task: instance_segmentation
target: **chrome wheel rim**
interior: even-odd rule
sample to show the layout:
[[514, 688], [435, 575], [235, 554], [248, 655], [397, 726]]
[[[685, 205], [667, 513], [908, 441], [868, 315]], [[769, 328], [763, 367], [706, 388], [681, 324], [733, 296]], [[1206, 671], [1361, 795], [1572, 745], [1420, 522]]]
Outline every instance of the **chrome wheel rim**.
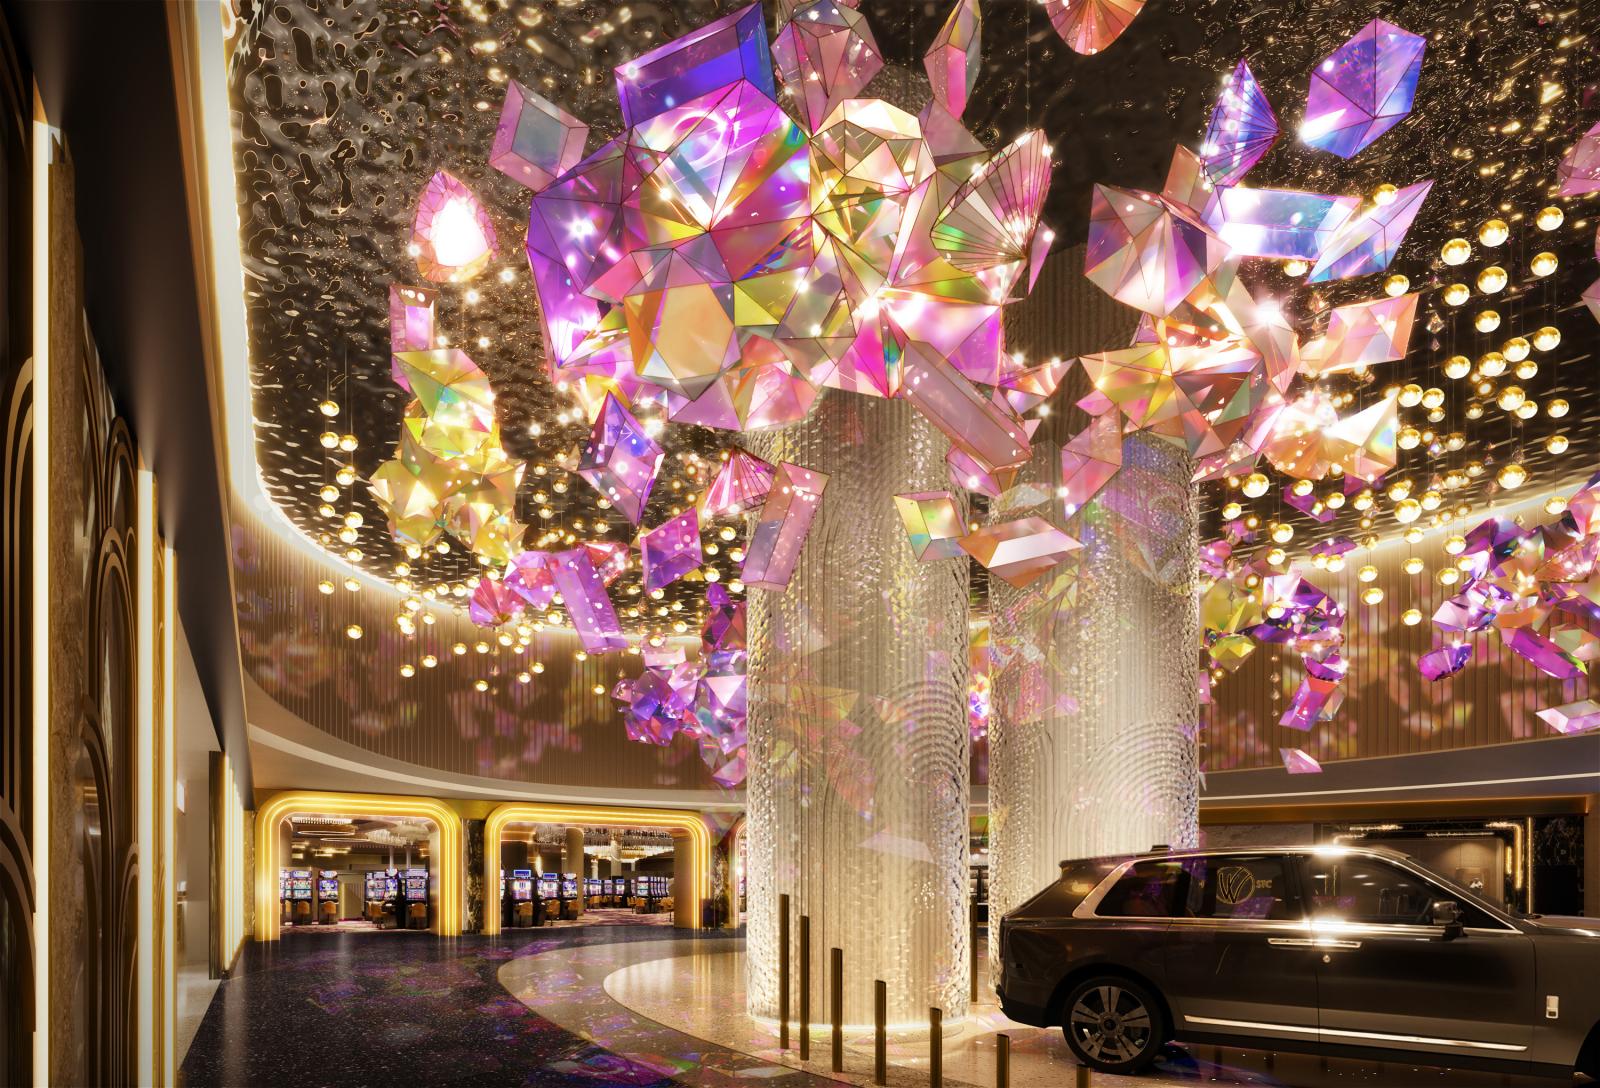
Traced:
[[1079, 995], [1070, 1012], [1069, 1021], [1071, 1032], [1086, 1055], [1095, 1060], [1113, 1063], [1124, 1063], [1134, 1060], [1149, 1046], [1152, 1027], [1149, 1010], [1137, 996], [1122, 987], [1108, 984], [1090, 988]]

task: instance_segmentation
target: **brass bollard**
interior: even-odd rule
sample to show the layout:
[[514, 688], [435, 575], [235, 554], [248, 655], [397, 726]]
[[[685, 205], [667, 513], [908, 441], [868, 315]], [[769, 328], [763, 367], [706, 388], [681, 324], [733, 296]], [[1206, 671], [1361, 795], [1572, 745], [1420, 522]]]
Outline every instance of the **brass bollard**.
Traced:
[[1091, 1070], [1086, 1066], [1076, 1066], [1075, 1079], [1075, 1088], [1091, 1088]]
[[833, 1072], [843, 1072], [844, 1066], [842, 949], [834, 946], [830, 951], [830, 996], [832, 1033], [831, 1042], [831, 1068]]
[[942, 1088], [942, 1010], [936, 1007], [930, 1007], [930, 1041], [929, 1068], [930, 1088]]
[[780, 1049], [787, 1049], [789, 1045], [790, 981], [790, 951], [789, 896], [782, 893], [779, 897], [779, 999]]
[[801, 915], [799, 921], [799, 1054], [802, 1061], [810, 1060], [810, 1024], [811, 1020], [810, 993], [810, 921], [808, 915]]
[[970, 992], [969, 997], [972, 1002], [977, 1002], [979, 985], [978, 944], [979, 925], [978, 918], [978, 905], [975, 899], [969, 903], [969, 928]]
[[1003, 1033], [996, 1035], [996, 1055], [995, 1088], [1010, 1088], [1010, 1040], [1009, 1035]]
[[874, 1018], [875, 1026], [873, 1083], [879, 1085], [886, 1084], [887, 1063], [886, 1058], [886, 1028], [887, 1012], [886, 983], [881, 980], [874, 980]]

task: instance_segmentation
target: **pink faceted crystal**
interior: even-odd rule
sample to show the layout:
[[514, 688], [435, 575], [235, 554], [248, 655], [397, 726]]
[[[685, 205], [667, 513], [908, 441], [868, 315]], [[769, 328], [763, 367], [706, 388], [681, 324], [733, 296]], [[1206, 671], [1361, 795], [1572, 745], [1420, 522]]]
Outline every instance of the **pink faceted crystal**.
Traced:
[[641, 535], [639, 540], [642, 562], [644, 591], [648, 593], [670, 584], [699, 566], [702, 560], [698, 511], [692, 508], [686, 512]]
[[[397, 285], [390, 285], [390, 319], [391, 353], [426, 351], [433, 348], [434, 326], [434, 310], [437, 294], [434, 289]], [[400, 369], [396, 367], [395, 379], [409, 392], [411, 388]]]
[[1027, 517], [1015, 521], [985, 526], [959, 539], [960, 546], [994, 576], [1017, 588], [1024, 588], [1056, 566], [1070, 553], [1083, 547], [1079, 541], [1038, 517]]
[[765, 498], [771, 487], [775, 471], [771, 464], [743, 450], [736, 449], [731, 451], [704, 496], [702, 510], [706, 517], [717, 517], [745, 512]]
[[1303, 750], [1296, 748], [1280, 748], [1279, 752], [1285, 768], [1289, 774], [1312, 774], [1321, 773], [1322, 768], [1319, 762]]
[[627, 642], [614, 607], [607, 594], [602, 580], [593, 567], [588, 552], [582, 548], [553, 553], [548, 562], [555, 589], [562, 597], [573, 626], [585, 651], [592, 653], [603, 653], [626, 648]]
[[1558, 166], [1557, 175], [1560, 194], [1568, 196], [1579, 195], [1600, 190], [1600, 121], [1580, 137]]
[[811, 0], [795, 8], [795, 16], [779, 32], [772, 45], [773, 59], [786, 92], [798, 96], [809, 128], [815, 132], [840, 102], [855, 97], [883, 66], [883, 58], [864, 15], [839, 0]]
[[956, 4], [924, 56], [924, 63], [935, 100], [953, 116], [960, 117], [975, 86], [981, 61], [982, 16], [978, 0], [956, 0]]
[[986, 397], [956, 371], [947, 360], [918, 345], [910, 345], [906, 353], [905, 394], [929, 420], [949, 437], [952, 445], [988, 471], [1020, 465], [1030, 457], [1031, 448], [1024, 425], [1004, 401]]
[[581, 456], [577, 472], [635, 524], [639, 522], [664, 455], [662, 447], [651, 438], [635, 418], [615, 397], [608, 395]]
[[1600, 729], [1600, 704], [1590, 698], [1537, 711], [1537, 716], [1558, 733], [1565, 735], [1576, 735]]
[[1113, 412], [1098, 417], [1061, 449], [1061, 496], [1065, 514], [1070, 517], [1101, 491], [1122, 466], [1122, 435], [1119, 417]]
[[1078, 54], [1091, 55], [1102, 51], [1115, 41], [1143, 8], [1145, 0], [1045, 0], [1046, 10], [1058, 34]]
[[780, 590], [786, 587], [792, 575], [829, 478], [826, 474], [784, 462], [779, 465], [772, 487], [749, 539], [741, 576], [746, 585]]
[[508, 83], [499, 123], [489, 154], [489, 163], [497, 170], [528, 188], [538, 191], [580, 162], [588, 132], [588, 126], [513, 79]]
[[496, 231], [485, 209], [467, 186], [448, 172], [440, 171], [431, 178], [420, 197], [411, 237], [420, 274], [431, 282], [463, 282], [478, 275], [493, 257], [496, 249]]
[[1093, 191], [1085, 270], [1086, 277], [1122, 303], [1159, 318], [1176, 310], [1193, 290], [1221, 266], [1228, 249], [1210, 228], [1184, 209], [1150, 193], [1096, 184]]

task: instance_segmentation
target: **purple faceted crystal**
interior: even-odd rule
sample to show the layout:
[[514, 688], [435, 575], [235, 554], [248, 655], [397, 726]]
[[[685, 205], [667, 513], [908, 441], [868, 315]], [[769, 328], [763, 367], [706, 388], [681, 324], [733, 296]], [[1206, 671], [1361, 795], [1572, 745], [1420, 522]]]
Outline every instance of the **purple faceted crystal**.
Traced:
[[1376, 206], [1372, 210], [1345, 223], [1324, 246], [1307, 278], [1307, 282], [1318, 283], [1383, 271], [1390, 265], [1434, 183], [1426, 180], [1400, 189], [1389, 204]]
[[1576, 735], [1600, 729], [1600, 705], [1593, 700], [1586, 699], [1575, 702], [1538, 711], [1536, 715], [1558, 733], [1565, 735]]
[[[1580, 195], [1600, 190], [1600, 122], [1596, 122], [1577, 142], [1564, 158], [1558, 168], [1559, 193], [1567, 196]], [[1597, 234], [1596, 250], [1600, 252], [1600, 234]]]
[[699, 566], [702, 560], [698, 511], [692, 507], [686, 512], [641, 535], [639, 541], [642, 559], [644, 592], [651, 592], [670, 584]]
[[552, 554], [549, 565], [555, 589], [561, 594], [575, 630], [585, 651], [592, 653], [602, 653], [626, 648], [627, 642], [614, 608], [586, 550], [581, 547]]
[[1554, 642], [1527, 627], [1508, 629], [1501, 627], [1500, 632], [1503, 641], [1507, 647], [1547, 675], [1562, 680], [1574, 680], [1586, 674], [1586, 664], [1576, 660]]
[[760, 3], [754, 3], [615, 68], [618, 91], [625, 126], [632, 127], [734, 82], [746, 80], [775, 101], [777, 94]]
[[519, 595], [534, 612], [542, 612], [549, 607], [556, 592], [549, 568], [547, 554], [539, 551], [525, 551], [514, 556], [508, 565], [504, 581], [506, 588]]
[[582, 157], [588, 126], [513, 79], [508, 83], [499, 123], [489, 154], [489, 163], [497, 170], [528, 188], [537, 191], [576, 165]]
[[1295, 748], [1279, 748], [1280, 756], [1286, 769], [1289, 774], [1313, 774], [1320, 773], [1322, 768], [1319, 762], [1303, 750]]
[[1352, 157], [1406, 117], [1410, 113], [1425, 49], [1425, 39], [1381, 19], [1374, 19], [1318, 64], [1312, 74], [1305, 118], [1299, 133], [1303, 142], [1345, 158]]
[[1201, 152], [1206, 174], [1215, 185], [1233, 185], [1240, 181], [1274, 143], [1278, 134], [1278, 122], [1270, 104], [1246, 62], [1242, 59], [1225, 81], [1223, 89], [1213, 110]]
[[1226, 186], [1218, 188], [1203, 213], [1206, 224], [1235, 252], [1243, 256], [1285, 259], [1315, 260], [1359, 207], [1359, 198], [1297, 191]]
[[1423, 677], [1430, 681], [1436, 681], [1453, 675], [1461, 670], [1471, 659], [1473, 648], [1470, 642], [1448, 644], [1425, 653], [1418, 659], [1418, 668]]
[[1282, 726], [1304, 732], [1309, 731], [1318, 721], [1330, 719], [1343, 699], [1338, 680], [1326, 680], [1308, 675], [1301, 682], [1279, 722]]
[[487, 627], [496, 627], [508, 622], [527, 605], [524, 599], [503, 582], [486, 577], [480, 580], [469, 602], [469, 617], [473, 623]]
[[780, 466], [749, 540], [741, 575], [746, 585], [781, 590], [788, 585], [828, 481], [828, 475], [784, 462]]
[[613, 396], [608, 394], [593, 427], [590, 438], [581, 455], [577, 472], [635, 524], [639, 522], [664, 454], [662, 447], [648, 435], [635, 417]]

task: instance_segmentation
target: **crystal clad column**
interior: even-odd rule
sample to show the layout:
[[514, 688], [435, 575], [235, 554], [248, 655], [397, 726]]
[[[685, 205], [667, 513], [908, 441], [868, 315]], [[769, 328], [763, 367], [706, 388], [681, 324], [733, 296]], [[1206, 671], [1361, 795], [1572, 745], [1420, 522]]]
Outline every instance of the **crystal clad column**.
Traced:
[[[1196, 755], [1198, 610], [1196, 601], [1197, 499], [1187, 452], [1158, 438], [1138, 434], [1123, 439], [1123, 467], [1094, 501], [1065, 522], [1056, 489], [1060, 482], [1060, 447], [1089, 421], [1070, 405], [1089, 389], [1081, 371], [1076, 369], [1053, 401], [1059, 408], [1036, 436], [1034, 455], [1009, 505], [1003, 498], [989, 516], [1000, 521], [1031, 512], [1044, 513], [1085, 545], [1064, 567], [1022, 591], [990, 580], [992, 637], [999, 666], [993, 679], [989, 782], [991, 918], [998, 918], [1056, 879], [1062, 859], [1144, 849], [1155, 843], [1193, 845], [1197, 837], [1198, 772]], [[1074, 249], [1052, 258], [1034, 294], [1007, 326], [1008, 348], [1037, 356], [1074, 354], [1127, 344], [1133, 331], [1129, 313], [1081, 278], [1082, 252]], [[1036, 510], [1015, 505], [1047, 497]]]
[[892, 499], [896, 493], [947, 488], [947, 440], [909, 404], [829, 391], [803, 424], [747, 436], [752, 453], [827, 473], [830, 478], [788, 591], [749, 590], [749, 773], [747, 784], [748, 993], [751, 1014], [771, 1018], [778, 1012], [778, 895], [789, 894], [795, 945], [801, 915], [811, 916], [813, 1018], [825, 1018], [824, 968], [830, 946], [843, 948], [847, 1023], [872, 1023], [872, 979], [886, 980], [891, 1023], [925, 1022], [929, 1006], [939, 1006], [949, 1020], [966, 1014], [969, 955], [966, 898], [968, 844], [969, 750], [965, 710], [968, 628], [968, 564], [961, 560], [920, 563], [913, 557]]

